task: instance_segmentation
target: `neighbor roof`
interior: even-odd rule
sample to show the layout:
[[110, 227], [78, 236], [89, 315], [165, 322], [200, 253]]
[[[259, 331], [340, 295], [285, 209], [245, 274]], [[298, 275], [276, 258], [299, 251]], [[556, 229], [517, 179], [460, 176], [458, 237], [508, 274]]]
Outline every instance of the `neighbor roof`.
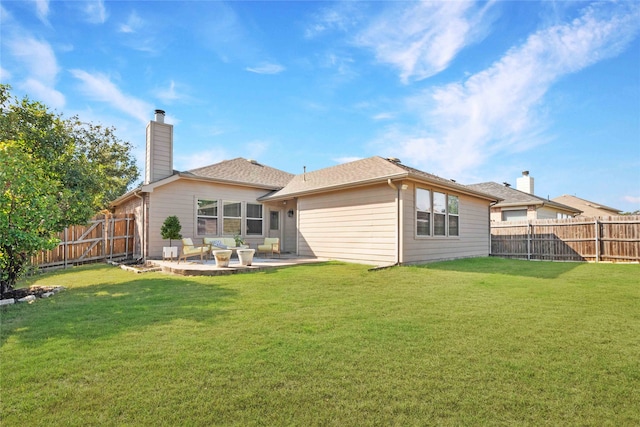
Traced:
[[592, 215], [596, 216], [601, 214], [605, 211], [610, 214], [617, 215], [621, 213], [620, 209], [615, 208], [607, 206], [571, 195], [564, 195], [559, 197], [554, 198], [553, 201], [571, 206], [582, 211], [584, 215]]
[[493, 195], [502, 199], [502, 201], [496, 204], [495, 207], [501, 207], [524, 206], [535, 205], [540, 206], [544, 205], [575, 213], [580, 213], [580, 210], [563, 204], [539, 197], [495, 182], [485, 182], [481, 183], [468, 185], [468, 187]]
[[363, 159], [297, 175], [282, 189], [259, 199], [262, 200], [279, 200], [301, 195], [368, 184], [385, 181], [389, 179], [413, 179], [455, 189], [462, 193], [471, 194], [490, 200], [498, 200], [490, 194], [479, 191], [457, 183], [455, 181], [443, 178], [403, 165], [396, 159], [389, 159], [376, 156]]

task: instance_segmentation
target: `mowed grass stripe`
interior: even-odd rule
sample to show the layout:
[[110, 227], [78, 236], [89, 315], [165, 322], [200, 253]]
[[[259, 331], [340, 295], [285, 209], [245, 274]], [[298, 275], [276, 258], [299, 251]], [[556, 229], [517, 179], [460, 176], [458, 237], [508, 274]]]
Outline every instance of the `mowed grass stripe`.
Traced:
[[330, 263], [285, 268], [261, 273], [213, 277], [180, 277], [151, 273], [136, 275], [99, 264], [33, 278], [40, 285], [61, 284], [69, 290], [33, 305], [2, 308], [1, 387], [2, 425], [467, 425], [471, 424], [566, 425], [640, 425], [640, 265], [623, 265], [530, 262], [487, 258], [372, 271], [361, 265]]

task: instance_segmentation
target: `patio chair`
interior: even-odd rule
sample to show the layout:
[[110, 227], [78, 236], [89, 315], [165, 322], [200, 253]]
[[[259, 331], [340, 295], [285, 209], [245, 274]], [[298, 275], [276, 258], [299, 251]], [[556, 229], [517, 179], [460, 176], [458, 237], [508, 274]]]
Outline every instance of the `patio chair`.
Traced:
[[199, 256], [202, 262], [204, 262], [204, 256], [209, 254], [210, 246], [195, 246], [191, 238], [183, 238], [182, 241], [183, 244], [181, 253], [178, 258], [178, 264], [182, 260], [186, 260], [187, 258], [192, 257]]
[[258, 244], [256, 252], [259, 253], [263, 253], [267, 254], [268, 252], [272, 257], [275, 252], [280, 256], [279, 238], [265, 238], [264, 244]]

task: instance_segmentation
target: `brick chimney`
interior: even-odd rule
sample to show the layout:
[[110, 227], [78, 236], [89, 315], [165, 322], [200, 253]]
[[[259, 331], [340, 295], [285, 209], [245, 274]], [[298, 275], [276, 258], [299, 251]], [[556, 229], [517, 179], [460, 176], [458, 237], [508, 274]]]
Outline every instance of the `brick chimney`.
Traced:
[[165, 115], [165, 111], [161, 110], [155, 110], [155, 115], [154, 120], [150, 121], [146, 129], [146, 148], [145, 177], [144, 184], [148, 184], [165, 178], [173, 174], [173, 125], [164, 123]]
[[518, 178], [516, 184], [517, 190], [525, 192], [534, 195], [534, 178], [529, 175], [529, 171], [522, 171], [522, 177]]

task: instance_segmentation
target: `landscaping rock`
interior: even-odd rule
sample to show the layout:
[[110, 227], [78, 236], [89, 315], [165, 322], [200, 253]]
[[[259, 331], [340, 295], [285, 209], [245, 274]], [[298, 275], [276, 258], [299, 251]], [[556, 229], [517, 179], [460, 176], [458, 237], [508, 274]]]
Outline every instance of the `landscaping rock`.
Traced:
[[55, 294], [53, 293], [55, 292], [47, 292], [43, 293], [41, 297], [43, 298], [47, 298]]
[[15, 303], [15, 299], [11, 298], [9, 299], [4, 299], [0, 300], [0, 306], [4, 305], [8, 305], [13, 304]]
[[28, 296], [18, 299], [18, 302], [26, 302], [30, 303], [36, 300], [36, 296], [34, 295], [28, 295]]

